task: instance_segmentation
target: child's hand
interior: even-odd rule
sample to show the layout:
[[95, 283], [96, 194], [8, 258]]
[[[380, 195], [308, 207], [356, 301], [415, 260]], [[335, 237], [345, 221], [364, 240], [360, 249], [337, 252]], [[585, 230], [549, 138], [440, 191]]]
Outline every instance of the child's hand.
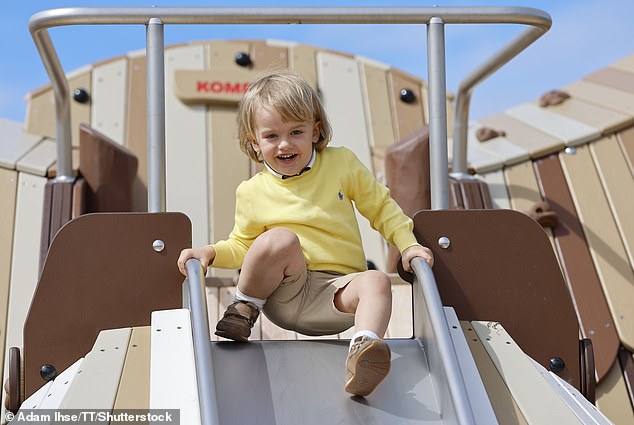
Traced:
[[403, 251], [402, 256], [402, 263], [404, 270], [411, 273], [413, 271], [411, 267], [410, 263], [415, 257], [419, 257], [423, 259], [428, 262], [430, 266], [433, 266], [434, 260], [432, 251], [428, 248], [421, 245], [413, 245]]
[[214, 259], [216, 254], [215, 250], [212, 246], [208, 245], [203, 247], [186, 249], [182, 250], [177, 263], [179, 269], [182, 274], [186, 276], [185, 264], [188, 260], [193, 258], [198, 259], [201, 263], [204, 270], [212, 263]]

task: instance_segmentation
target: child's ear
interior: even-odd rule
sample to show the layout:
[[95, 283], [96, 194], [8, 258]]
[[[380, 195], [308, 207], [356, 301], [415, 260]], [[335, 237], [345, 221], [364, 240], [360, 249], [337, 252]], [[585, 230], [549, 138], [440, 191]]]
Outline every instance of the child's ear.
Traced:
[[256, 153], [260, 153], [260, 148], [258, 142], [254, 140], [253, 140], [250, 142], [253, 149]]
[[313, 128], [313, 132], [312, 139], [313, 143], [317, 143], [319, 141], [321, 130], [320, 122], [318, 121], [314, 124]]

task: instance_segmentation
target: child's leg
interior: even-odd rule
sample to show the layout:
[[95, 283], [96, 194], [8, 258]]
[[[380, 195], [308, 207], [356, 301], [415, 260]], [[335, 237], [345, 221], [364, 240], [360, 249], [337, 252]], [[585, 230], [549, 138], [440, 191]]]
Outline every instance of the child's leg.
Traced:
[[381, 339], [384, 335], [391, 315], [391, 284], [388, 276], [381, 272], [375, 271], [367, 271], [354, 278], [348, 285], [337, 292], [335, 296], [335, 306], [340, 310], [346, 312], [355, 312], [355, 334], [352, 339], [345, 367], [345, 391], [355, 395], [364, 396], [370, 394], [387, 375], [389, 371], [391, 358], [389, 346]]
[[300, 273], [305, 266], [305, 261], [298, 238], [295, 234], [285, 229], [277, 228], [261, 234], [254, 242], [248, 251], [244, 259], [233, 304], [229, 305], [222, 318], [216, 325], [216, 335], [238, 341], [247, 341], [253, 326], [266, 300], [277, 288], [285, 277]]

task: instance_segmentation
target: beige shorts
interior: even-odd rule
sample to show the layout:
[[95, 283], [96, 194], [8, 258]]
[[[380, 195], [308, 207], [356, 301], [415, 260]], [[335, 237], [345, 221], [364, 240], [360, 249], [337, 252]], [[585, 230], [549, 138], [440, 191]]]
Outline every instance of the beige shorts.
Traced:
[[263, 310], [267, 317], [274, 323], [282, 328], [313, 336], [321, 335], [336, 334], [346, 330], [354, 325], [354, 314], [339, 311], [334, 304], [334, 298], [336, 291], [347, 285], [358, 273], [343, 275], [336, 273], [316, 271], [308, 271], [304, 268], [299, 274], [285, 278], [280, 285], [267, 300]]

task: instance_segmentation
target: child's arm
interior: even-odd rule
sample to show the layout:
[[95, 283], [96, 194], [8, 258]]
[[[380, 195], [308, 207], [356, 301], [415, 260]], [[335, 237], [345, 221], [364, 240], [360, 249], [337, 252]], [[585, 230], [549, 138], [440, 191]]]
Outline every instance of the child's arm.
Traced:
[[402, 263], [404, 270], [411, 273], [412, 269], [410, 264], [412, 260], [416, 257], [422, 258], [429, 263], [430, 266], [433, 266], [434, 260], [432, 251], [428, 248], [421, 245], [414, 245], [405, 249], [402, 254]]
[[203, 247], [186, 249], [182, 250], [177, 262], [180, 272], [184, 275], [186, 275], [185, 266], [186, 261], [193, 258], [198, 259], [201, 263], [205, 270], [213, 261], [216, 255], [216, 252], [213, 246], [208, 245]]

